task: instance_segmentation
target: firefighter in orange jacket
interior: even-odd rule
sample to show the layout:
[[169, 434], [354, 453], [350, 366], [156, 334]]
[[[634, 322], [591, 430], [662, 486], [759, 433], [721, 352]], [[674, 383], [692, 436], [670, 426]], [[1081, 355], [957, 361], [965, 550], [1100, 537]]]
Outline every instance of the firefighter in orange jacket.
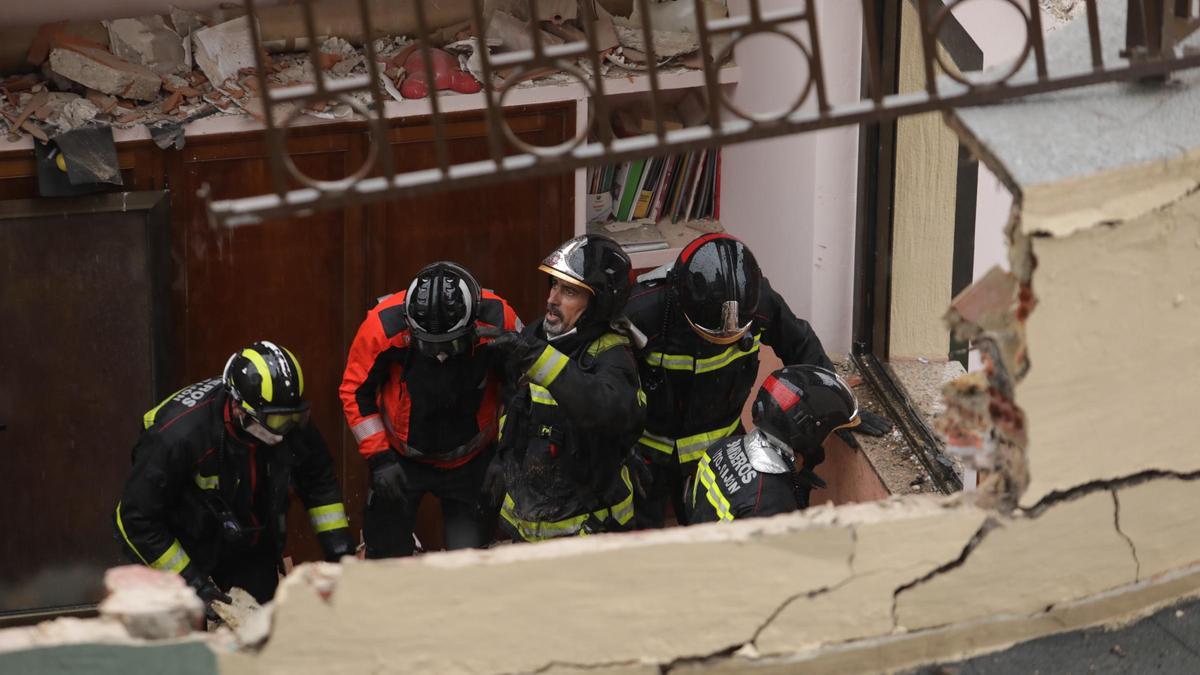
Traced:
[[347, 422], [371, 471], [371, 486], [362, 524], [368, 559], [409, 555], [414, 551], [413, 530], [418, 505], [427, 491], [441, 500], [446, 548], [451, 549], [486, 546], [494, 529], [495, 512], [481, 503], [480, 493], [497, 437], [502, 362], [492, 350], [480, 349], [492, 339], [483, 335], [521, 329], [520, 321], [505, 299], [481, 287], [471, 274], [460, 265], [442, 261], [427, 266], [418, 273], [407, 290], [388, 297], [367, 313], [351, 347], [340, 391]]

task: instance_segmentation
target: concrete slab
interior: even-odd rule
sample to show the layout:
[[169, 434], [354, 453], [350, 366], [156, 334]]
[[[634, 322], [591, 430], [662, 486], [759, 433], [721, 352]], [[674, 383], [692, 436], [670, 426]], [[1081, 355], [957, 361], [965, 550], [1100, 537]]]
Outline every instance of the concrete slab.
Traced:
[[1057, 504], [1037, 517], [1023, 517], [1008, 521], [988, 532], [958, 567], [947, 570], [896, 594], [897, 624], [911, 631], [997, 615], [1038, 613], [1059, 602], [1081, 598], [1134, 582], [1137, 568], [1128, 544], [1114, 526], [1114, 503], [1110, 493], [1102, 491]]

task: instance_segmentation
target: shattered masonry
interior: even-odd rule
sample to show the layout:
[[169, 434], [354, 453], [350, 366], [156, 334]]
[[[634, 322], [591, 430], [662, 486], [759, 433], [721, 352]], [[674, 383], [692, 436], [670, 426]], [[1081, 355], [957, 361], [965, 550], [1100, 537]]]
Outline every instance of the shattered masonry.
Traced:
[[[178, 126], [211, 115], [250, 115], [263, 122], [248, 17], [222, 9], [203, 14], [172, 8], [170, 14], [117, 19], [101, 24], [60, 22], [41, 26], [31, 36], [26, 29], [0, 29], [0, 42], [28, 45], [28, 52], [6, 62], [0, 54], [0, 74], [39, 66], [41, 73], [15, 74], [0, 81], [0, 128], [12, 142], [27, 134], [44, 142], [60, 133], [84, 126], [104, 126], [116, 128]], [[319, 48], [319, 63], [313, 64], [307, 52], [298, 5], [261, 9], [259, 26], [269, 52], [269, 86], [282, 88], [314, 83], [318, 67], [329, 81], [368, 74], [355, 0], [314, 0], [318, 28], [326, 36]], [[437, 88], [452, 93], [477, 93], [483, 81], [479, 39], [471, 25], [471, 0], [448, 0], [429, 7], [429, 24], [439, 28], [431, 38]], [[423, 57], [411, 37], [416, 29], [412, 4], [371, 1], [374, 26], [392, 35], [373, 41], [385, 92], [395, 100], [429, 96]], [[637, 10], [619, 0], [605, 0], [595, 4], [602, 76], [617, 77], [646, 70], [646, 47]], [[668, 69], [700, 69], [699, 40], [690, 3], [653, 4], [654, 46], [659, 66]], [[520, 0], [486, 0], [484, 16], [489, 17], [487, 49], [498, 53], [531, 47], [529, 4]], [[577, 2], [543, 0], [536, 25], [546, 46], [587, 40]], [[515, 77], [519, 86], [565, 83], [572, 79], [559, 71], [522, 72], [509, 66], [493, 71], [493, 86]], [[324, 119], [344, 119], [355, 115], [353, 106], [341, 100], [309, 102], [299, 113]], [[706, 2], [709, 19], [728, 15], [724, 2]], [[591, 58], [577, 58], [575, 66], [590, 75]], [[713, 37], [713, 54], [721, 53], [728, 39]], [[369, 93], [349, 94], [362, 106], [371, 104]]]

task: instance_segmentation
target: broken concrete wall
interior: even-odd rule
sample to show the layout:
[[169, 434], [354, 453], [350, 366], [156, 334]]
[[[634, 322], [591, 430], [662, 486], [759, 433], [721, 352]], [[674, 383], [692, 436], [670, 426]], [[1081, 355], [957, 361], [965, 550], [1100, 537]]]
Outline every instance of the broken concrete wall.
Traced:
[[[410, 560], [301, 566], [288, 577], [275, 604], [272, 635], [260, 652], [233, 651], [211, 638], [221, 673], [406, 671], [455, 672], [673, 671], [844, 672], [892, 670], [989, 650], [1056, 631], [1127, 619], [1200, 590], [1200, 468], [1185, 435], [1185, 422], [1197, 407], [1197, 313], [1188, 311], [1200, 280], [1200, 191], [1149, 188], [1191, 179], [1188, 148], [1200, 148], [1200, 129], [1156, 118], [1177, 109], [1195, 111], [1200, 84], [1194, 77], [1153, 93], [1112, 86], [1105, 101], [1094, 91], [991, 107], [982, 112], [1000, 126], [963, 113], [959, 127], [1019, 194], [1013, 236], [1016, 280], [999, 313], [1025, 322], [1030, 371], [1007, 395], [1028, 421], [1027, 455], [1032, 481], [1014, 508], [1001, 513], [974, 506], [962, 499], [904, 498], [838, 508], [821, 507], [772, 519], [430, 555]], [[1041, 213], [1067, 213], [1047, 194], [1092, 194], [1083, 204], [1140, 204], [1117, 218], [1070, 218], [1071, 227], [1050, 226]], [[27, 665], [31, 650], [5, 652], [0, 645], [0, 670]], [[1063, 111], [1070, 101], [1098, 107], [1104, 118]], [[1046, 139], [1057, 121], [1082, 130]], [[1119, 138], [1093, 153], [1105, 133]], [[1143, 107], [1123, 108], [1132, 95]]]

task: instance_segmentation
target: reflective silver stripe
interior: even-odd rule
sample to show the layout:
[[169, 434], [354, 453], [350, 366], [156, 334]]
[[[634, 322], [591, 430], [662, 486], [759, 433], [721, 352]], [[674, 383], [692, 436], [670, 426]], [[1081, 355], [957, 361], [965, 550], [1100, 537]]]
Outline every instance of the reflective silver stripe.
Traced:
[[531, 383], [529, 385], [531, 396], [533, 402], [549, 406], [556, 406], [558, 405], [549, 390], [541, 386]]
[[714, 442], [733, 434], [741, 420], [736, 418], [732, 423], [724, 427], [679, 439], [676, 442], [679, 463], [687, 463], [699, 459], [706, 448]]
[[211, 490], [219, 488], [219, 475], [206, 476], [199, 474], [195, 474], [194, 479], [197, 486], [203, 490]]
[[566, 366], [569, 360], [566, 356], [559, 352], [553, 347], [548, 345], [531, 367], [527, 370], [526, 374], [531, 381], [542, 386], [549, 387], [558, 375]]
[[384, 427], [382, 417], [377, 414], [368, 417], [356, 425], [350, 428], [357, 442], [361, 443], [368, 438], [384, 431]]
[[336, 503], [309, 509], [309, 516], [315, 532], [319, 533], [350, 526], [345, 511], [344, 504]]
[[666, 437], [660, 436], [644, 431], [639, 440], [641, 444], [663, 453], [671, 455], [674, 451], [674, 440]]
[[736, 343], [725, 350], [723, 353], [697, 361], [695, 370], [696, 374], [714, 371], [723, 368], [736, 360], [755, 353], [760, 350], [761, 342], [761, 337], [755, 334], [752, 348], [748, 350], [742, 350], [740, 346]]
[[157, 559], [149, 565], [153, 568], [172, 573], [179, 573], [190, 563], [190, 559], [178, 540], [174, 540], [168, 549]]
[[684, 370], [689, 371], [694, 369], [695, 359], [687, 355], [666, 354], [659, 352], [652, 352], [646, 356], [645, 360], [650, 366], [661, 367], [672, 370]]
[[627, 524], [633, 517], [634, 511], [632, 482], [626, 466], [621, 468], [621, 478], [627, 490], [626, 496], [617, 504], [592, 512], [557, 521], [526, 521], [517, 516], [514, 501], [510, 495], [506, 493], [500, 516], [513, 526], [521, 537], [527, 541], [537, 541], [545, 539], [579, 534], [583, 534], [582, 528], [590, 516], [602, 521], [611, 518], [621, 525]]

